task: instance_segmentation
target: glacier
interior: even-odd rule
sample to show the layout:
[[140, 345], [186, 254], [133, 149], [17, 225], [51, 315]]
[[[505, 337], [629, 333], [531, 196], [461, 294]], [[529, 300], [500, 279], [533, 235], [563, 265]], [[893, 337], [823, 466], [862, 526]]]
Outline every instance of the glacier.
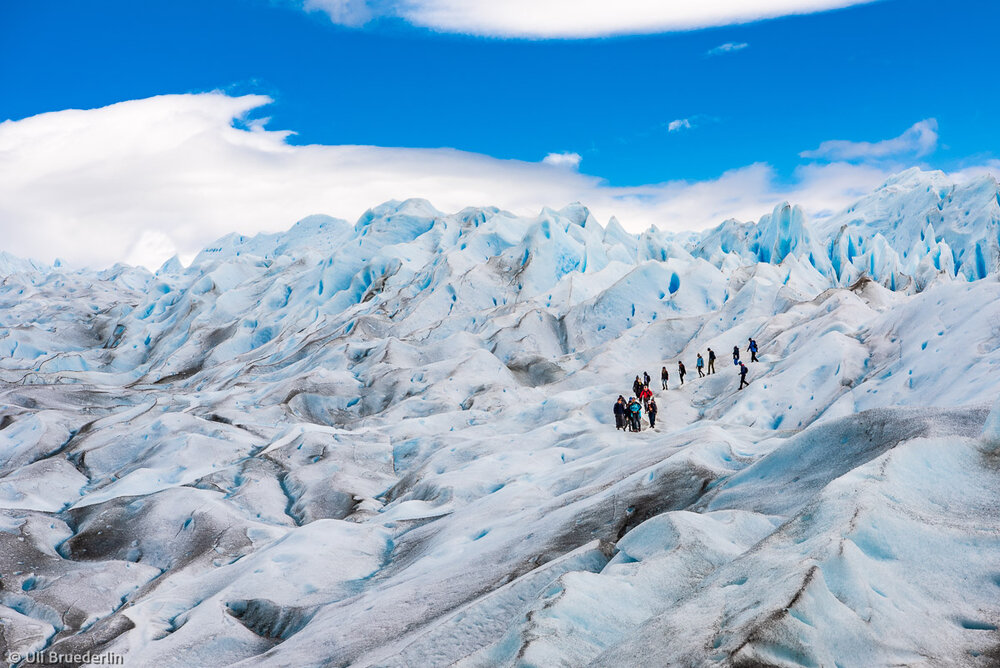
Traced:
[[[225, 236], [185, 266], [175, 257], [154, 272], [121, 264], [99, 271], [50, 266], [0, 253], [0, 647], [6, 656], [36, 652], [119, 654], [127, 665], [342, 666], [991, 666], [1000, 661], [1000, 186], [990, 176], [957, 183], [944, 174], [913, 169], [899, 174], [846, 210], [815, 220], [787, 202], [756, 222], [727, 221], [704, 232], [630, 234], [613, 218], [604, 226], [579, 203], [525, 218], [491, 207], [444, 214], [422, 199], [384, 203], [352, 223], [316, 214], [280, 233]], [[660, 408], [656, 429], [616, 432], [611, 403], [645, 370], [656, 379], [661, 365], [672, 373], [667, 391], [652, 385]], [[753, 337], [762, 349], [743, 391], [728, 353]], [[718, 373], [679, 384], [673, 371], [712, 347]]]

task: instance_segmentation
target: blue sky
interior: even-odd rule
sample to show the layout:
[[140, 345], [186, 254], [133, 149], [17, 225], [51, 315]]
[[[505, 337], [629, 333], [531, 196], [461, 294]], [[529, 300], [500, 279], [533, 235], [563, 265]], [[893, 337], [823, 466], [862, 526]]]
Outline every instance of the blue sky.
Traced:
[[[997, 148], [996, 108], [1000, 108], [1000, 87], [991, 84], [986, 50], [1000, 21], [1000, 7], [993, 2], [892, 0], [822, 13], [691, 32], [585, 40], [518, 40], [445, 35], [387, 20], [359, 30], [334, 25], [325, 14], [260, 1], [214, 2], [179, 0], [139, 3], [133, 1], [7, 3], [0, 52], [0, 89], [17, 92], [0, 100], [0, 117], [16, 119], [46, 111], [92, 107], [159, 94], [221, 90], [269, 94], [277, 101], [266, 110], [273, 127], [297, 131], [294, 143], [355, 144], [458, 148], [504, 158], [536, 160], [553, 151], [572, 151], [583, 156], [582, 169], [620, 185], [707, 178], [754, 161], [767, 161], [786, 172], [799, 162], [798, 153], [829, 139], [877, 140], [897, 135], [919, 119], [937, 118], [946, 147], [932, 161], [945, 166]], [[670, 120], [694, 118], [691, 130], [667, 133]], [[707, 51], [725, 43], [749, 45], [743, 49], [708, 57]]]
[[[481, 37], [415, 26], [400, 18], [376, 16], [362, 26], [340, 26], [330, 17], [357, 0], [313, 0], [313, 12], [291, 1], [68, 1], [6, 2], [0, 12], [0, 119], [20, 119], [64, 109], [89, 109], [166, 94], [223, 92], [230, 96], [259, 93], [273, 100], [247, 112], [237, 125], [267, 116], [266, 129], [296, 132], [283, 140], [292, 145], [368, 145], [384, 147], [451, 148], [495, 158], [537, 162], [551, 153], [577, 154], [568, 165], [612, 188], [713, 180], [730, 171], [766, 163], [772, 189], [799, 181], [803, 165], [834, 162], [877, 164], [882, 171], [914, 165], [952, 170], [993, 161], [1000, 146], [995, 114], [1000, 102], [988, 50], [1000, 19], [999, 5], [977, 1], [884, 0], [825, 12], [687, 31], [579, 39]], [[875, 143], [898, 137], [922, 121], [925, 144], [902, 139], [877, 151], [816, 152], [828, 140]]]

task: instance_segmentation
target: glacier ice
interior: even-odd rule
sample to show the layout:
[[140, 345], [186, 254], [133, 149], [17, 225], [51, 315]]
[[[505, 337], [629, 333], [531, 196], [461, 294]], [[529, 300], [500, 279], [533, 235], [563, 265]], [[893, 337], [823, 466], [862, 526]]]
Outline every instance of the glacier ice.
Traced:
[[[121, 264], [103, 271], [75, 271], [0, 254], [0, 640], [3, 651], [116, 652], [131, 665], [346, 665], [369, 666], [737, 665], [752, 666], [994, 665], [1000, 656], [1000, 526], [997, 519], [1000, 363], [1000, 188], [989, 176], [957, 184], [941, 174], [910, 169], [845, 210], [816, 221], [784, 202], [757, 222], [728, 221], [704, 233], [627, 232], [613, 219], [604, 227], [579, 203], [524, 218], [490, 207], [445, 214], [425, 201], [386, 202], [351, 223], [317, 214], [281, 233], [223, 237], [185, 266], [174, 257], [154, 273]], [[658, 427], [631, 434], [615, 431], [610, 406], [636, 375], [693, 358], [715, 349], [718, 373], [658, 392]], [[762, 346], [747, 388], [739, 392], [728, 352], [753, 336]]]

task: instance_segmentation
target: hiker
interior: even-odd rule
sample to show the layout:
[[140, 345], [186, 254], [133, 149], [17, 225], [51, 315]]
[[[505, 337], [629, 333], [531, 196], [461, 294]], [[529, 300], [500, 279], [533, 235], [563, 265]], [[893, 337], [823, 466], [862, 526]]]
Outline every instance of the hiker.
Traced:
[[651, 380], [650, 376], [649, 376], [648, 372], [644, 372], [643, 375], [644, 386], [648, 388], [650, 384]]
[[679, 360], [678, 365], [678, 369], [680, 380], [681, 385], [685, 384], [684, 383], [684, 378], [686, 371], [683, 362]]
[[623, 396], [620, 394], [614, 405], [614, 412], [616, 425], [616, 429], [625, 429], [625, 416], [626, 404]]
[[653, 395], [652, 391], [648, 387], [644, 387], [640, 393], [639, 398], [643, 405], [643, 408], [648, 411], [648, 402], [652, 399]]
[[705, 377], [704, 368], [704, 359], [700, 353], [697, 353], [696, 367], [699, 377]]
[[661, 375], [662, 389], [667, 390], [668, 388], [668, 382], [669, 374], [665, 366], [663, 366], [661, 371]]
[[648, 404], [647, 408], [647, 412], [650, 423], [650, 428], [654, 428], [657, 411], [657, 406], [654, 398], [651, 397]]
[[740, 385], [738, 389], [742, 389], [744, 386], [748, 386], [749, 384], [746, 380], [746, 376], [748, 372], [748, 368], [741, 362], [739, 363], [740, 371]]
[[641, 429], [641, 423], [640, 421], [642, 408], [638, 401], [634, 397], [630, 399], [630, 401], [628, 408], [631, 428], [632, 432], [639, 432]]
[[740, 351], [738, 346], [734, 346], [733, 351], [733, 355], [734, 365], [738, 364], [740, 359]]
[[756, 355], [758, 348], [756, 341], [752, 338], [748, 338], [749, 343], [748, 350], [751, 354], [751, 362], [757, 362], [758, 360]]
[[642, 382], [639, 376], [637, 375], [633, 384], [633, 396], [637, 396], [640, 392], [643, 386]]
[[708, 348], [708, 367], [707, 374], [715, 374], [715, 362], [716, 356], [714, 352], [711, 348]]

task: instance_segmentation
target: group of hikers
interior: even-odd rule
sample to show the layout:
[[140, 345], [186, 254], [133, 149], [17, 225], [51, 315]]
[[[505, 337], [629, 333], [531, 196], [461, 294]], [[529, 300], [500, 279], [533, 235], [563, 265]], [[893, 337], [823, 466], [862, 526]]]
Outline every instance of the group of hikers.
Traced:
[[[650, 385], [651, 378], [648, 373], [644, 372], [641, 379], [637, 374], [633, 383], [633, 395], [627, 400], [620, 394], [614, 405], [614, 412], [617, 429], [636, 432], [641, 431], [641, 418], [644, 410], [649, 420], [650, 428], [654, 428], [658, 409]], [[700, 352], [697, 355], [696, 368], [700, 378], [715, 372], [716, 353], [709, 347], [707, 351], [707, 362]], [[739, 391], [750, 384], [746, 379], [748, 369], [741, 359], [739, 346], [733, 346], [733, 364], [739, 367], [740, 382]], [[757, 362], [758, 345], [754, 338], [749, 337], [747, 351], [751, 356], [751, 362]], [[663, 365], [661, 372], [662, 389], [667, 391], [669, 376], [667, 368]], [[678, 373], [681, 385], [683, 385], [686, 369], [683, 361], [678, 361]]]
[[642, 379], [637, 375], [633, 384], [633, 394], [628, 401], [620, 394], [614, 406], [614, 411], [617, 429], [636, 432], [641, 431], [641, 418], [644, 410], [650, 422], [650, 428], [655, 427], [655, 420], [658, 409], [652, 392], [649, 386], [651, 380], [649, 374], [644, 371]]

